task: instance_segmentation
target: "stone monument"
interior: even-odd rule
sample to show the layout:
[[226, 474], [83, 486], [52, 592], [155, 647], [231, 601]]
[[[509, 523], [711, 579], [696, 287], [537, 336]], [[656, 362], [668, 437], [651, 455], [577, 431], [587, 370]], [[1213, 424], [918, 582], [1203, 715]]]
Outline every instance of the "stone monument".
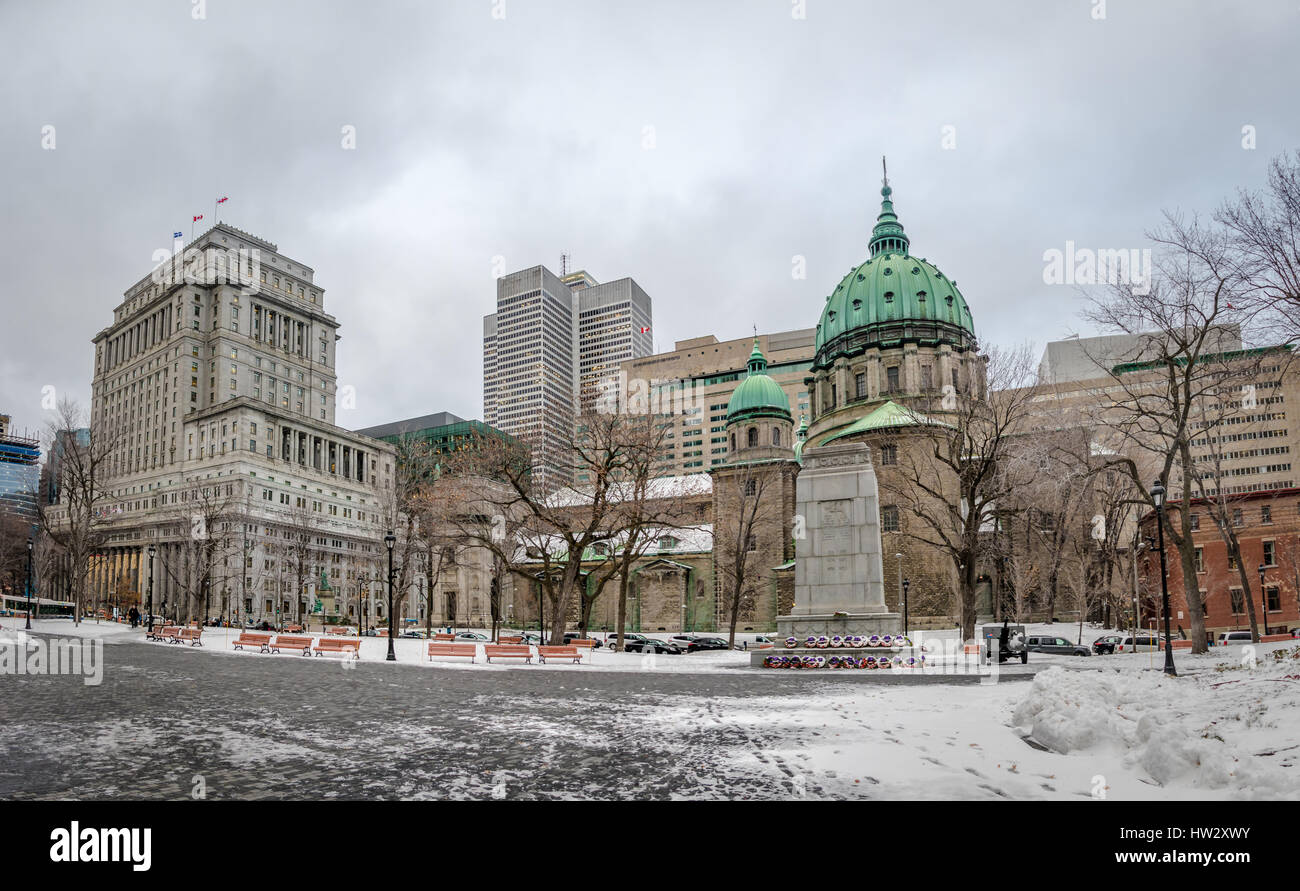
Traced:
[[777, 640], [794, 637], [801, 640], [810, 635], [868, 636], [872, 634], [897, 634], [902, 631], [899, 613], [889, 612], [885, 602], [878, 486], [869, 448], [860, 442], [808, 448], [802, 452], [802, 467], [797, 482], [796, 513], [804, 523], [804, 538], [796, 540], [794, 607], [789, 615], [777, 617]]

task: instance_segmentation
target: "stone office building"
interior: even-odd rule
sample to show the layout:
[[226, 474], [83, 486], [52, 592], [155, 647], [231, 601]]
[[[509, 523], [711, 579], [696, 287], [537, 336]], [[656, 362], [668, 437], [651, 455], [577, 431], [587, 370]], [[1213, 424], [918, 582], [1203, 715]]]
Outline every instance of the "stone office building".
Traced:
[[335, 426], [337, 320], [325, 310], [325, 291], [315, 282], [313, 270], [269, 242], [220, 223], [126, 290], [110, 325], [96, 335], [90, 435], [112, 449], [98, 511], [104, 523], [104, 547], [92, 566], [92, 596], [98, 603], [145, 604], [152, 575], [154, 611], [165, 601], [174, 618], [187, 612], [275, 621], [302, 617], [314, 608], [346, 615], [356, 609], [357, 579], [379, 573], [385, 532], [391, 524], [394, 453], [392, 446]]

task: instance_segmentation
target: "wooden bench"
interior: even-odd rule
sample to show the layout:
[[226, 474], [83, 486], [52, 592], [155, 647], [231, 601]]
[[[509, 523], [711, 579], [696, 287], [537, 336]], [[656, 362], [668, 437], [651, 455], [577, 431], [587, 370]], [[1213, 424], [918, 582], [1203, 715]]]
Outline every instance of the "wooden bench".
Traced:
[[433, 637], [433, 640], [439, 642], [447, 642], [455, 640], [455, 633], [436, 632]]
[[173, 637], [169, 641], [178, 644], [187, 642], [192, 646], [202, 646], [201, 636], [202, 632], [200, 628], [193, 628], [188, 627], [178, 629]]
[[325, 626], [324, 631], [326, 635], [341, 636], [349, 636], [353, 630], [348, 626], [331, 626]]
[[342, 654], [349, 653], [355, 658], [359, 659], [360, 640], [333, 638], [322, 638], [314, 647], [317, 656], [327, 653], [338, 653]]
[[168, 640], [180, 630], [177, 626], [155, 625], [154, 630], [146, 633], [146, 638], [158, 641]]
[[468, 657], [472, 663], [476, 660], [477, 646], [471, 643], [454, 643], [439, 641], [433, 641], [428, 644], [428, 658], [431, 662], [434, 657]]
[[256, 646], [261, 653], [269, 653], [272, 635], [265, 633], [258, 633], [242, 632], [232, 643], [234, 649], [242, 649], [246, 646]]
[[568, 646], [576, 647], [588, 650], [594, 650], [596, 643], [595, 639], [585, 638], [576, 638], [571, 640], [565, 645]]
[[561, 659], [571, 659], [575, 663], [581, 663], [581, 654], [576, 646], [569, 645], [565, 646], [541, 646], [537, 647], [539, 663], [546, 663], [548, 658]]
[[523, 658], [527, 663], [531, 663], [531, 647], [524, 645], [504, 645], [484, 644], [485, 659], [490, 663], [494, 656], [500, 658]]
[[497, 642], [499, 645], [519, 645], [524, 642], [524, 638], [521, 636], [499, 636]]
[[278, 654], [281, 649], [292, 650], [300, 650], [302, 656], [310, 656], [313, 639], [308, 636], [297, 636], [281, 634], [276, 637], [274, 642], [270, 644], [270, 649], [273, 654]]

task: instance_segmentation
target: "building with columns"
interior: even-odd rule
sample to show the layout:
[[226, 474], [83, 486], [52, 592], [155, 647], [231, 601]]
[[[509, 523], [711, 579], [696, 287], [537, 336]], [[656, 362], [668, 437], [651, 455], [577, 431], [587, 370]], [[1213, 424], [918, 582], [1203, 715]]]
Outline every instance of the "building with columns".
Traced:
[[165, 602], [173, 618], [224, 616], [281, 621], [313, 611], [356, 616], [365, 578], [378, 578], [393, 508], [394, 447], [335, 426], [337, 320], [325, 310], [325, 294], [311, 268], [280, 252], [275, 245], [220, 222], [125, 291], [111, 324], [96, 335], [90, 430], [112, 446], [102, 501], [103, 548], [92, 564], [93, 601], [145, 607], [152, 575], [154, 612]]

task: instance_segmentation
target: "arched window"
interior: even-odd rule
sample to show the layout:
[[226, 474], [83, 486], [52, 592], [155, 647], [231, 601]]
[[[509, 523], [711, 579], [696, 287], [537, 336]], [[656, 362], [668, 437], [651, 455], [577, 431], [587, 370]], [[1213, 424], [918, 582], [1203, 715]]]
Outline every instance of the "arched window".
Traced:
[[733, 431], [730, 436], [730, 447], [733, 452], [736, 450], [736, 436]]
[[773, 427], [772, 434], [772, 444], [775, 446], [780, 446], [781, 442], [780, 427]]
[[755, 427], [749, 427], [747, 435], [747, 443], [748, 447], [756, 447], [758, 444], [758, 429]]

